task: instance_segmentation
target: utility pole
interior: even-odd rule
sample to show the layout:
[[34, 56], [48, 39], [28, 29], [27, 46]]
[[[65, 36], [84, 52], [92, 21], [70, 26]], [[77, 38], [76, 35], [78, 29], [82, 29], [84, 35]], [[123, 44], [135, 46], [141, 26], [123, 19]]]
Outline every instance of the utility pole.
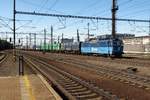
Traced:
[[14, 32], [13, 36], [14, 40], [13, 47], [13, 56], [15, 57], [16, 56], [15, 51], [16, 53], [15, 48], [16, 48], [15, 45], [15, 40], [16, 36], [15, 38], [16, 28], [16, 22], [15, 24], [16, 18], [16, 0], [14, 0], [13, 4], [14, 2], [13, 7], [13, 34]]
[[44, 29], [44, 54], [46, 51], [46, 29]]
[[51, 44], [49, 39], [48, 44], [48, 51], [50, 51], [50, 44]]
[[72, 47], [74, 40], [73, 36], [72, 38], [71, 46], [71, 50], [73, 50], [73, 47]]
[[62, 33], [61, 45], [60, 48], [62, 48], [64, 44], [64, 36], [63, 35], [65, 34]]
[[6, 33], [6, 42], [7, 40], [7, 31]]
[[31, 49], [31, 33], [29, 33], [29, 38], [30, 40], [29, 43], [30, 41], [29, 45], [29, 49]]
[[34, 50], [36, 50], [36, 32], [34, 35]]
[[53, 26], [51, 26], [51, 49], [53, 52]]
[[63, 39], [63, 32], [62, 35], [62, 42], [61, 40], [62, 44], [64, 42]]
[[150, 17], [149, 19], [149, 37], [150, 35]]
[[79, 44], [80, 41], [79, 30], [77, 28], [77, 41]]
[[26, 48], [28, 51], [28, 36], [26, 36]]
[[58, 43], [59, 45], [60, 41], [59, 43], [60, 39], [60, 36], [58, 36], [57, 44]]
[[21, 38], [21, 45], [23, 48], [23, 42], [24, 44], [23, 39], [23, 38]]
[[87, 24], [88, 28], [88, 35], [87, 33], [88, 37], [88, 41], [89, 39], [90, 34], [89, 31], [89, 26], [90, 24], [89, 23]]
[[149, 50], [150, 48], [150, 17], [149, 20], [149, 34], [148, 32], [149, 40]]
[[40, 40], [40, 52], [42, 49], [42, 40]]
[[116, 38], [116, 12], [118, 9], [117, 5], [116, 7], [117, 3], [117, 0], [112, 0], [112, 37], [115, 38]]
[[58, 36], [58, 48], [56, 48], [60, 51], [61, 46], [60, 41], [60, 36]]

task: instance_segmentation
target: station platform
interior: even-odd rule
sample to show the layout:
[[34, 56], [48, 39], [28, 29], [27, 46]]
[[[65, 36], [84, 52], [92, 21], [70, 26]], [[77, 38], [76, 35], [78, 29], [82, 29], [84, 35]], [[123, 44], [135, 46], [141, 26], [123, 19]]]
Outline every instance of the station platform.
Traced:
[[42, 76], [38, 75], [34, 72], [28, 67], [25, 66], [25, 71], [24, 76], [19, 76], [18, 73], [18, 63], [13, 61], [13, 58], [11, 54], [9, 54], [6, 59], [7, 60], [2, 63], [0, 63], [0, 100], [62, 100], [60, 96], [56, 93], [50, 85], [46, 82]]

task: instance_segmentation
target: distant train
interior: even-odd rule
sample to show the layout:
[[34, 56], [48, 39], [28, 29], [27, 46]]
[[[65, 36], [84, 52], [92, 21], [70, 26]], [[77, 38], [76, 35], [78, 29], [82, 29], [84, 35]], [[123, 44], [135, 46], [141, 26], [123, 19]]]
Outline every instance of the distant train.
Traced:
[[[122, 40], [118, 39], [114, 39], [110, 38], [108, 39], [104, 39], [96, 41], [92, 42], [94, 41], [80, 42], [81, 43], [77, 42], [69, 43], [53, 44], [55, 45], [55, 49], [54, 47], [53, 50], [58, 51], [70, 53], [88, 54], [104, 55], [113, 56], [111, 55], [117, 56], [121, 56], [123, 53], [123, 44]], [[42, 50], [44, 49], [42, 45]], [[51, 50], [51, 49], [52, 48], [48, 49]], [[48, 48], [47, 46], [46, 49]], [[49, 47], [51, 47], [50, 45]]]

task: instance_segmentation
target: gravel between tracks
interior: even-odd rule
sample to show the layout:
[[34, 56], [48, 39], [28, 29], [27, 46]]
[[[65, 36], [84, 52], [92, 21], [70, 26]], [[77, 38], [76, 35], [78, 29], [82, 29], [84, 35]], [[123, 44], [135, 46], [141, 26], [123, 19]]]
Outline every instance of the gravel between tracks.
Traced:
[[113, 94], [119, 95], [119, 96], [124, 98], [125, 97], [129, 99], [130, 100], [134, 99], [137, 100], [149, 100], [150, 96], [149, 92], [146, 91], [132, 86], [127, 85], [129, 84], [124, 84], [116, 81], [104, 78], [100, 78], [100, 76], [96, 74], [94, 73], [96, 72], [84, 70], [80, 69], [80, 70], [75, 67], [77, 66], [72, 66], [65, 64], [61, 65], [63, 64], [56, 62], [52, 61], [48, 61], [50, 62], [48, 63], [56, 66], [68, 72], [80, 77], [88, 81], [90, 80], [91, 82], [95, 82], [95, 84], [96, 84], [100, 87], [108, 91], [112, 91]]
[[58, 58], [60, 57], [64, 59], [76, 59], [82, 61], [86, 63], [86, 62], [97, 65], [101, 66], [105, 66], [110, 67], [116, 69], [125, 70], [129, 67], [138, 68], [138, 70], [136, 74], [148, 76], [150, 76], [150, 61], [148, 60], [131, 59], [114, 59], [102, 57], [85, 56], [77, 55], [73, 55], [57, 54], [47, 53], [47, 56], [51, 57], [50, 56]]
[[6, 58], [6, 62], [5, 60], [1, 65], [0, 63], [0, 77], [6, 76], [4, 77], [9, 76], [14, 76], [18, 75], [18, 68], [17, 63], [13, 62], [13, 58], [11, 54], [8, 54], [8, 57]]
[[[131, 86], [127, 84], [112, 80], [105, 78], [100, 78], [102, 77], [98, 75], [93, 71], [88, 71], [84, 69], [80, 68], [79, 68], [75, 66], [64, 64], [49, 60], [49, 64], [54, 65], [60, 68], [61, 69], [66, 71], [77, 76], [81, 77], [81, 78], [86, 80], [89, 81], [93, 82], [100, 87], [108, 91], [111, 91], [112, 93], [124, 98], [126, 98], [128, 100], [149, 100], [150, 96], [150, 92], [140, 88], [137, 88], [133, 86]], [[56, 54], [52, 55], [54, 54], [46, 54], [48, 55], [44, 55], [45, 57], [55, 56], [56, 58]], [[42, 56], [44, 56], [41, 54], [40, 53], [37, 55]], [[87, 57], [86, 59], [82, 59], [83, 60], [87, 60]], [[70, 58], [72, 57], [74, 56], [70, 56]], [[36, 53], [35, 53], [36, 55], [38, 54]], [[77, 56], [79, 57], [81, 56]], [[78, 58], [80, 59], [82, 58]], [[58, 58], [58, 55], [57, 56]]]

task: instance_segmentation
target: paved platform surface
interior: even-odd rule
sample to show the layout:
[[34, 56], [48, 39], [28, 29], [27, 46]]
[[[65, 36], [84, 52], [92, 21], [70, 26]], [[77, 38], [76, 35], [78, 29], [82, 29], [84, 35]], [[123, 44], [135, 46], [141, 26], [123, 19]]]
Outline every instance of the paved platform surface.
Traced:
[[20, 87], [19, 81], [19, 77], [0, 77], [0, 100], [21, 100]]
[[18, 63], [14, 63], [11, 54], [10, 54], [4, 63], [0, 64], [0, 100], [61, 100], [61, 99], [58, 95], [50, 86], [48, 88], [47, 86], [39, 76], [34, 73], [30, 68], [25, 66], [25, 75], [23, 76], [18, 76]]

